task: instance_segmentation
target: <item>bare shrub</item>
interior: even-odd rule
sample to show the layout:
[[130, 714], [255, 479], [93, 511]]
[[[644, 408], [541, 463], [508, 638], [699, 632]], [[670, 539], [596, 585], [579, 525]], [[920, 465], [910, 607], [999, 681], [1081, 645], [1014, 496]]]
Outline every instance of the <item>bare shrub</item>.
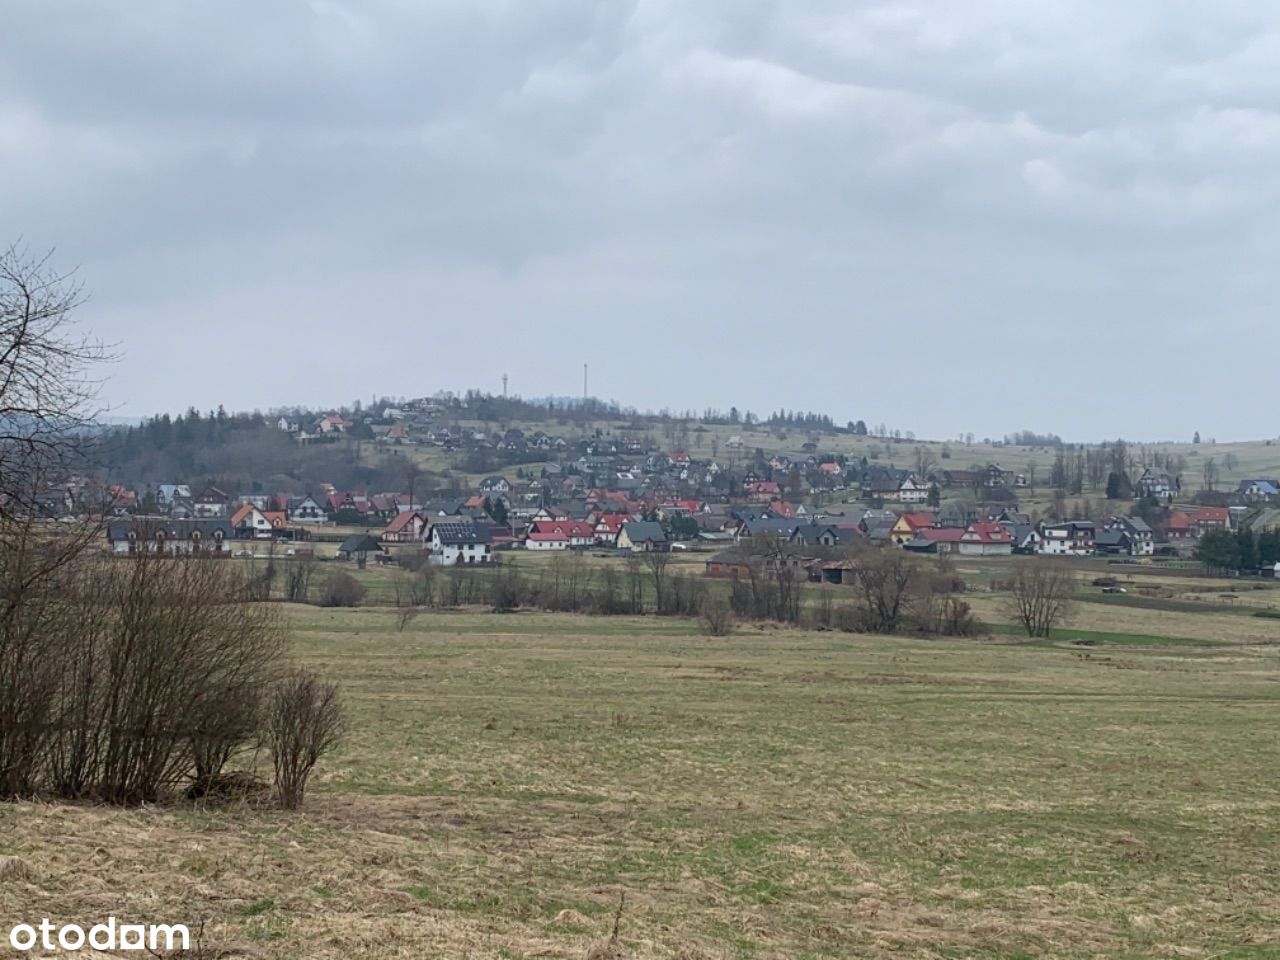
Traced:
[[245, 580], [227, 564], [199, 556], [169, 557], [143, 551], [124, 561], [94, 560], [81, 563], [69, 588], [83, 618], [75, 646], [61, 658], [62, 683], [56, 698], [57, 732], [47, 759], [47, 784], [61, 796], [88, 796], [109, 803], [153, 802], [187, 778], [206, 782], [219, 774], [231, 756], [255, 743], [263, 694], [284, 647], [277, 609], [248, 601]]
[[733, 621], [733, 612], [727, 599], [718, 595], [708, 597], [702, 605], [702, 619], [703, 631], [706, 636], [721, 637], [729, 635], [732, 631]]
[[326, 585], [325, 593], [322, 605], [328, 607], [340, 607], [347, 608], [359, 606], [365, 598], [367, 591], [363, 584], [350, 574], [343, 571], [337, 571], [330, 576]]
[[266, 711], [266, 735], [273, 759], [277, 792], [281, 805], [287, 809], [297, 809], [302, 805], [308, 780], [317, 762], [337, 745], [346, 730], [347, 722], [337, 686], [325, 681], [309, 670], [299, 669], [280, 680], [271, 692]]
[[516, 610], [525, 602], [526, 585], [519, 571], [513, 566], [508, 566], [497, 571], [491, 578], [490, 602], [494, 612], [510, 612]]

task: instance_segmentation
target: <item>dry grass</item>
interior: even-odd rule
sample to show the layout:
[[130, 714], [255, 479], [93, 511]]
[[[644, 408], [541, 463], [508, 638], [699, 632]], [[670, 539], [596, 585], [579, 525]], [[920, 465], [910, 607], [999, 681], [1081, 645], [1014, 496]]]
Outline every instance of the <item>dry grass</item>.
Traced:
[[86, 922], [110, 913], [132, 919], [205, 922], [209, 943], [268, 958], [583, 957], [609, 943], [621, 895], [627, 899], [609, 955], [644, 958], [1269, 956], [1280, 911], [1280, 803], [1267, 775], [1275, 756], [1277, 650], [1225, 632], [1241, 622], [1278, 638], [1280, 627], [1239, 617], [1100, 610], [1113, 634], [1124, 614], [1141, 630], [1220, 643], [1105, 642], [1085, 651], [1063, 644], [921, 641], [746, 628], [730, 639], [702, 639], [690, 624], [543, 615], [430, 614], [398, 634], [391, 611], [290, 609], [303, 659], [345, 681], [356, 725], [350, 741], [324, 768], [302, 815], [245, 807], [126, 811], [24, 804], [0, 808], [0, 852], [30, 867], [0, 878], [2, 915]]

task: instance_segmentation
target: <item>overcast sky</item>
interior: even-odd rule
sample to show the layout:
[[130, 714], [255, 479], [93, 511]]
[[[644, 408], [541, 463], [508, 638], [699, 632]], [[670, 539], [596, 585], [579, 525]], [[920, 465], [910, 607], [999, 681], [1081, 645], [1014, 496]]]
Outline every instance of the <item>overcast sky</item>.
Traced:
[[1272, 2], [1155, 0], [678, 2], [343, 0], [0, 0], [0, 228], [76, 267], [92, 296], [81, 320], [121, 351], [103, 395], [121, 412], [332, 403], [472, 387], [534, 395], [578, 393], [589, 362], [592, 393], [642, 407], [812, 409], [935, 437], [1042, 429], [1075, 439], [1275, 436], [1280, 429], [1276, 395], [1280, 289], [1280, 8]]

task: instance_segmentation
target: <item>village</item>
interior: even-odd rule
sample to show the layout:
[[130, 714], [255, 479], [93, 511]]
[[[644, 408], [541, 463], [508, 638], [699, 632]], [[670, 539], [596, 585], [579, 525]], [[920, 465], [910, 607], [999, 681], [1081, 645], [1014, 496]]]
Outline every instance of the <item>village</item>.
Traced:
[[[443, 567], [497, 564], [510, 552], [592, 551], [603, 557], [665, 551], [705, 553], [704, 572], [711, 577], [736, 577], [758, 556], [781, 547], [800, 560], [793, 568], [813, 581], [840, 583], [847, 560], [835, 555], [863, 545], [922, 554], [983, 558], [1022, 555], [1185, 566], [1195, 564], [1202, 538], [1216, 531], [1249, 531], [1266, 542], [1280, 531], [1280, 500], [1275, 479], [1248, 477], [1226, 491], [1205, 487], [1193, 493], [1183, 473], [1119, 460], [1107, 478], [1107, 497], [1069, 502], [1062, 488], [1048, 492], [1031, 469], [1005, 469], [995, 460], [955, 469], [922, 455], [915, 439], [889, 435], [877, 460], [825, 450], [823, 432], [795, 432], [794, 450], [765, 453], [745, 429], [692, 454], [689, 424], [666, 425], [666, 438], [641, 428], [586, 432], [578, 425], [559, 434], [510, 425], [496, 431], [461, 423], [458, 407], [425, 400], [363, 412], [278, 417], [269, 423], [299, 444], [361, 443], [396, 454], [430, 452], [468, 464], [506, 462], [506, 469], [482, 475], [453, 472], [446, 491], [409, 471], [405, 490], [341, 489], [321, 476], [304, 478], [305, 493], [226, 490], [190, 477], [166, 477], [139, 488], [108, 482], [105, 535], [110, 552], [121, 556], [143, 549], [248, 558], [279, 549], [286, 554], [392, 564], [410, 552]], [[50, 516], [64, 517], [93, 512], [73, 482], [41, 495]], [[1275, 577], [1279, 559], [1264, 551], [1247, 572]], [[1060, 451], [1049, 483], [1066, 488], [1072, 469]], [[914, 462], [913, 467], [892, 465], [897, 452]], [[1075, 490], [1085, 486], [1082, 452]], [[1088, 468], [1102, 487], [1103, 465]]]

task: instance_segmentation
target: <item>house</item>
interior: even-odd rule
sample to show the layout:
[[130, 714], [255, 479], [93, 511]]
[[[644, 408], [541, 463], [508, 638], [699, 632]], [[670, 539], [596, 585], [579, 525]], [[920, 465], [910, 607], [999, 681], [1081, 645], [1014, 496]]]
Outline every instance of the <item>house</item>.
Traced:
[[997, 489], [1015, 485], [1017, 478], [1013, 472], [1002, 469], [999, 465], [994, 463], [987, 466], [983, 481], [986, 488]]
[[634, 521], [623, 524], [615, 543], [619, 550], [627, 552], [639, 552], [662, 551], [669, 549], [669, 544], [661, 524], [649, 521]]
[[748, 578], [751, 574], [751, 559], [735, 550], [726, 550], [714, 555], [705, 562], [705, 575], [709, 577], [737, 579], [742, 578]]
[[525, 548], [531, 550], [558, 550], [587, 548], [595, 544], [595, 526], [585, 521], [566, 520], [538, 520], [532, 523], [525, 539]]
[[1197, 537], [1202, 536], [1210, 530], [1225, 529], [1231, 529], [1230, 510], [1225, 507], [1201, 506], [1192, 512], [1191, 517]]
[[999, 521], [1009, 531], [1012, 541], [1012, 552], [1016, 554], [1037, 554], [1042, 537], [1038, 529], [1029, 522], [1006, 521]]
[[[1101, 542], [1102, 533], [1096, 539], [1100, 552], [1115, 552], [1110, 549], [1114, 545], [1111, 533], [1121, 533], [1124, 538], [1125, 554], [1133, 556], [1153, 556], [1155, 551], [1155, 535], [1151, 527], [1140, 517], [1113, 517], [1104, 523], [1103, 533], [1108, 534], [1105, 543]], [[1103, 546], [1109, 547], [1104, 551]]]
[[458, 522], [442, 521], [433, 524], [430, 529], [430, 540], [433, 564], [449, 566], [458, 565], [488, 564], [492, 558], [492, 544], [488, 526], [465, 521]]
[[225, 518], [228, 514], [229, 496], [217, 488], [209, 485], [194, 499], [193, 508], [193, 515], [198, 518]]
[[891, 529], [890, 538], [893, 543], [902, 546], [912, 540], [918, 530], [933, 527], [936, 519], [932, 513], [924, 512], [904, 512], [894, 523]]
[[813, 523], [797, 526], [790, 539], [791, 543], [807, 547], [835, 547], [842, 542], [841, 531], [834, 526]]
[[976, 512], [972, 505], [960, 500], [949, 500], [942, 504], [937, 513], [936, 524], [941, 527], [953, 527], [963, 530], [977, 518]]
[[353, 534], [345, 539], [338, 549], [337, 554], [338, 558], [344, 560], [354, 560], [363, 567], [369, 556], [382, 554], [382, 547], [379, 541], [369, 534]]
[[1037, 548], [1039, 554], [1053, 556], [1092, 556], [1096, 550], [1094, 546], [1096, 531], [1094, 522], [1081, 520], [1068, 520], [1044, 525], [1041, 533], [1041, 541]]
[[1012, 553], [1013, 539], [1008, 530], [997, 521], [977, 521], [969, 525], [960, 537], [958, 551], [961, 555], [972, 555], [985, 556], [1000, 555], [1007, 556]]
[[1133, 551], [1133, 544], [1127, 533], [1123, 530], [1118, 528], [1104, 528], [1096, 533], [1095, 540], [1095, 552], [1100, 555], [1131, 555]]
[[901, 481], [898, 487], [896, 499], [904, 503], [924, 503], [928, 498], [931, 484], [917, 480], [914, 476], [908, 476]]
[[775, 500], [770, 502], [765, 512], [772, 517], [780, 519], [793, 519], [807, 516], [808, 512], [803, 504], [793, 504], [784, 500]]
[[1172, 543], [1194, 540], [1197, 534], [1195, 524], [1192, 517], [1183, 511], [1173, 511], [1166, 520], [1164, 526], [1165, 539]]
[[779, 483], [772, 481], [755, 480], [744, 484], [744, 492], [748, 499], [757, 502], [768, 502], [780, 498], [782, 492]]
[[398, 513], [385, 527], [382, 534], [382, 540], [391, 543], [410, 543], [422, 540], [426, 526], [426, 520], [420, 512], [411, 510]]
[[175, 501], [182, 500], [190, 501], [192, 497], [190, 487], [185, 484], [158, 484], [155, 496], [157, 507], [163, 511], [167, 511]]
[[195, 519], [176, 519], [160, 517], [138, 517], [133, 519], [113, 522], [107, 526], [107, 537], [112, 553], [119, 555], [128, 555], [143, 551], [173, 555], [185, 554], [230, 555], [233, 530], [228, 520], [217, 518]]
[[272, 521], [263, 510], [252, 504], [243, 504], [234, 511], [230, 519], [230, 523], [235, 537], [239, 539], [271, 539], [276, 532], [276, 528]]
[[319, 501], [309, 494], [299, 498], [290, 498], [287, 502], [286, 512], [290, 522], [300, 524], [320, 524], [329, 522], [329, 513], [327, 508]]
[[595, 544], [601, 546], [615, 546], [618, 534], [624, 524], [633, 520], [630, 515], [618, 513], [606, 513], [600, 515], [594, 524]]
[[317, 429], [320, 434], [328, 434], [345, 433], [350, 425], [344, 418], [336, 414], [330, 414], [321, 418], [317, 424]]
[[1280, 490], [1274, 481], [1262, 479], [1240, 481], [1237, 492], [1247, 503], [1263, 503], [1275, 497], [1280, 496]]
[[1165, 471], [1147, 467], [1134, 485], [1135, 499], [1149, 496], [1166, 503], [1171, 502], [1180, 489], [1180, 484]]
[[965, 529], [956, 527], [919, 528], [910, 540], [902, 544], [903, 548], [918, 553], [942, 554], [958, 552], [961, 539], [965, 534]]
[[761, 518], [757, 519], [744, 519], [739, 525], [736, 532], [736, 537], [739, 542], [745, 539], [764, 538], [771, 538], [779, 540], [789, 540], [800, 525], [797, 521], [783, 518]]
[[478, 486], [479, 491], [487, 495], [494, 494], [507, 494], [511, 492], [512, 487], [509, 481], [504, 477], [498, 475], [494, 475], [481, 480]]
[[961, 470], [942, 470], [937, 475], [937, 479], [943, 487], [972, 487], [976, 489], [985, 483], [987, 476], [983, 471]]

